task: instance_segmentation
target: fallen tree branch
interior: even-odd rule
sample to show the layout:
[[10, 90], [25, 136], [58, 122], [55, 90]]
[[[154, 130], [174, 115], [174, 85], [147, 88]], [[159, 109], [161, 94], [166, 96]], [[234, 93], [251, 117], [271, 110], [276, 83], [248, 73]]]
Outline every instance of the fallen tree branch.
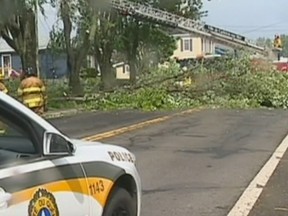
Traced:
[[181, 78], [190, 73], [191, 73], [191, 70], [195, 70], [199, 68], [200, 66], [198, 65], [192, 68], [188, 68], [190, 69], [186, 71], [182, 71], [181, 73], [174, 75], [165, 77], [161, 79], [152, 81], [150, 82], [145, 83], [145, 82], [135, 86], [130, 86], [129, 90], [135, 90], [146, 87], [150, 87], [154, 85], [159, 85], [159, 83], [162, 83], [170, 80], [177, 79]]

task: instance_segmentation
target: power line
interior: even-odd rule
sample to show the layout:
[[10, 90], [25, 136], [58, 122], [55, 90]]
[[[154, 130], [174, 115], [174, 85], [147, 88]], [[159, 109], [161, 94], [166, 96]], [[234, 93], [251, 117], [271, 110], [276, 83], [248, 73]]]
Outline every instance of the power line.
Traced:
[[275, 23], [263, 26], [260, 26], [260, 27], [247, 31], [241, 33], [244, 34], [245, 34], [257, 31], [263, 29], [268, 28], [272, 26], [274, 26], [281, 23], [284, 23], [284, 21], [280, 21], [280, 22]]
[[[244, 29], [250, 28], [248, 29], [253, 29], [253, 30], [257, 28], [262, 28], [262, 26], [257, 25], [253, 26], [245, 25], [221, 25], [222, 28], [234, 28], [241, 29], [246, 28]], [[287, 28], [288, 30], [288, 24], [284, 26], [278, 26], [280, 25], [276, 26], [271, 26], [272, 28], [276, 27], [277, 28]], [[269, 28], [268, 26], [267, 28]]]
[[[255, 30], [254, 32], [254, 30], [249, 33], [260, 32], [274, 32], [272, 31], [279, 32], [287, 32], [288, 34], [288, 28], [271, 28], [267, 29], [263, 29]], [[234, 31], [239, 31], [239, 29], [233, 28], [229, 28]]]

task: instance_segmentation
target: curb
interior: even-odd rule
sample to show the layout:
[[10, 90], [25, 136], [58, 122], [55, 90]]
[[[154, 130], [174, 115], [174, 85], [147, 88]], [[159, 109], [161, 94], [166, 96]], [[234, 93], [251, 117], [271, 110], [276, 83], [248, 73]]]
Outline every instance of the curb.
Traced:
[[71, 116], [75, 115], [84, 111], [85, 110], [79, 109], [70, 109], [72, 110], [67, 110], [57, 111], [45, 113], [43, 116], [44, 119], [54, 119], [64, 117]]

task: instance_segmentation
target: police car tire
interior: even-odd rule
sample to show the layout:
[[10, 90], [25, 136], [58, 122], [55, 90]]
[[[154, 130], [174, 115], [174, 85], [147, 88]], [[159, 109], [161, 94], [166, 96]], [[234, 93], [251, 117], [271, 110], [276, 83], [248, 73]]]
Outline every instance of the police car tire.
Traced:
[[115, 189], [111, 196], [111, 197], [106, 206], [103, 213], [103, 216], [110, 216], [115, 215], [115, 212], [120, 209], [124, 210], [126, 212], [127, 216], [136, 216], [136, 212], [134, 209], [133, 204], [133, 200], [131, 196], [128, 191], [122, 188], [119, 188]]

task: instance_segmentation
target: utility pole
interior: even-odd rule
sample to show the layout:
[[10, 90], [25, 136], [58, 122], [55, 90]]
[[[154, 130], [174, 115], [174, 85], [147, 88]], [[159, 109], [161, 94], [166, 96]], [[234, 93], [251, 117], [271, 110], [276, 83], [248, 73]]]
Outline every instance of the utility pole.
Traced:
[[39, 4], [38, 0], [35, 0], [35, 6], [34, 10], [35, 16], [35, 36], [36, 42], [35, 40], [36, 46], [35, 45], [36, 49], [35, 52], [36, 54], [36, 68], [37, 76], [40, 77], [39, 60], [39, 37], [38, 30], [39, 32], [38, 25], [38, 2]]

